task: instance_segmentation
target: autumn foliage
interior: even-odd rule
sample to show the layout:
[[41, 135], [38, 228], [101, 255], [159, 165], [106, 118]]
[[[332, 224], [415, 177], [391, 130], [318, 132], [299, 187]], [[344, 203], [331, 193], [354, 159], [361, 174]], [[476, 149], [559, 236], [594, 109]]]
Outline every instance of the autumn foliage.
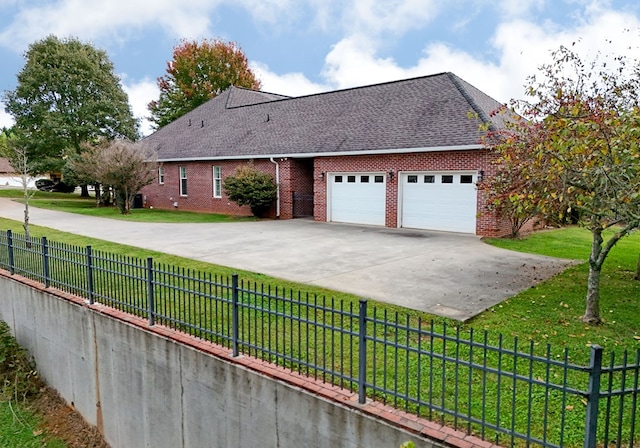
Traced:
[[159, 100], [149, 103], [148, 108], [152, 114], [151, 119], [158, 128], [167, 124], [218, 95], [231, 86], [259, 89], [262, 85], [249, 67], [248, 61], [241, 49], [236, 43], [219, 40], [205, 40], [200, 42], [184, 40], [174, 48], [172, 60], [167, 63], [166, 74], [158, 79], [158, 86], [160, 90]]
[[539, 77], [531, 77], [527, 93], [531, 101], [513, 101], [510, 117], [516, 117], [516, 109], [524, 118], [508, 119], [506, 129], [488, 135], [488, 146], [498, 154], [498, 174], [484, 184], [494, 205], [511, 213], [534, 214], [552, 221], [562, 221], [570, 217], [591, 232], [592, 238], [585, 312], [581, 319], [587, 323], [599, 323], [600, 275], [605, 258], [619, 240], [640, 226], [640, 76], [638, 62], [610, 55], [601, 55], [590, 62], [585, 62], [570, 48], [562, 47], [553, 54], [553, 61], [541, 67]]

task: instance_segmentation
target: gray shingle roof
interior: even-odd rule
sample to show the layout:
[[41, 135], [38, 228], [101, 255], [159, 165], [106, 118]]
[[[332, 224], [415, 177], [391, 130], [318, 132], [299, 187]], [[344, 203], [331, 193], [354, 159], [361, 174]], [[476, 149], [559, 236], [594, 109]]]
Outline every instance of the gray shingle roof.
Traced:
[[[480, 121], [494, 120], [489, 114], [500, 106], [498, 102], [451, 73], [442, 74], [293, 98], [232, 87], [220, 95], [157, 131], [143, 140], [144, 145], [156, 152], [159, 160], [281, 156], [385, 151], [403, 149], [458, 147], [478, 144], [480, 135], [478, 128]], [[470, 113], [477, 115], [478, 119], [469, 118]], [[502, 126], [496, 120], [491, 127]]]

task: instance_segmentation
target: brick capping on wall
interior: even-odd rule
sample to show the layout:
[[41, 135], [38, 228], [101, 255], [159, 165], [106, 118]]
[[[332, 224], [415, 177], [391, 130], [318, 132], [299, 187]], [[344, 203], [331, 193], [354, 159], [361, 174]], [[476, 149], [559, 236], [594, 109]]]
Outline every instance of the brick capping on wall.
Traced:
[[43, 284], [16, 274], [12, 275], [7, 271], [0, 269], [0, 276], [4, 277], [109, 317], [123, 322], [166, 339], [185, 345], [232, 364], [286, 384], [291, 387], [301, 389], [334, 403], [368, 415], [396, 427], [443, 445], [458, 448], [500, 448], [499, 446], [474, 436], [439, 424], [370, 399], [364, 404], [358, 404], [358, 394], [334, 385], [298, 373], [262, 360], [243, 355], [233, 358], [230, 349], [158, 324], [150, 327], [147, 320], [98, 303], [90, 304], [87, 299], [51, 287], [45, 288]]

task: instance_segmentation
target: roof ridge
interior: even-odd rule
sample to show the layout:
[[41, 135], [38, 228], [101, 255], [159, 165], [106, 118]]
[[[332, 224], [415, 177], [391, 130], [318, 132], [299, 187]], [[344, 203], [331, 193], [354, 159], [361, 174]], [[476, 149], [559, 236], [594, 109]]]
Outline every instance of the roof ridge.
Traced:
[[440, 72], [440, 73], [418, 76], [407, 78], [376, 83], [351, 87], [340, 89], [327, 91], [287, 98], [288, 99], [293, 99], [306, 98], [316, 96], [327, 95], [351, 91], [376, 87], [418, 80], [423, 79], [432, 78], [445, 75], [449, 72]]
[[228, 101], [224, 108], [228, 109], [232, 109], [256, 106], [263, 104], [295, 100], [319, 96], [335, 94], [363, 89], [407, 82], [422, 79], [426, 79], [441, 76], [445, 76], [451, 72], [442, 72], [439, 73], [389, 81], [361, 86], [356, 86], [342, 89], [320, 92], [298, 96], [290, 96], [276, 93], [266, 92], [235, 86], [229, 86], [239, 90], [246, 90], [252, 92], [281, 96], [282, 98], [266, 101], [260, 103], [248, 104], [236, 106], [229, 106]]
[[[234, 109], [255, 106], [272, 102], [295, 98], [280, 94], [272, 93], [243, 87], [239, 87], [231, 84], [224, 92], [228, 92], [227, 100], [225, 103], [225, 109]], [[251, 101], [247, 102], [242, 100], [242, 96], [238, 95], [240, 91], [245, 92], [253, 97], [255, 97], [256, 101]]]
[[281, 94], [273, 92], [269, 92], [261, 90], [258, 90], [250, 88], [239, 86], [232, 85], [231, 87], [233, 87], [238, 90], [243, 90], [257, 93], [264, 94], [280, 96], [286, 98], [295, 98], [295, 97], [288, 95]]
[[238, 88], [233, 85], [230, 85], [228, 88], [219, 95], [217, 96], [219, 96], [225, 93], [227, 94], [227, 96], [224, 107], [225, 109], [229, 109], [233, 107], [229, 105], [229, 104], [231, 100], [231, 94], [233, 89], [237, 89]]
[[467, 90], [462, 83], [463, 80], [453, 73], [451, 72], [446, 72], [446, 74], [455, 86], [460, 92], [472, 108], [478, 115], [483, 122], [489, 124], [489, 129], [493, 131], [496, 130], [495, 126], [493, 122], [481, 106], [477, 103], [473, 97]]

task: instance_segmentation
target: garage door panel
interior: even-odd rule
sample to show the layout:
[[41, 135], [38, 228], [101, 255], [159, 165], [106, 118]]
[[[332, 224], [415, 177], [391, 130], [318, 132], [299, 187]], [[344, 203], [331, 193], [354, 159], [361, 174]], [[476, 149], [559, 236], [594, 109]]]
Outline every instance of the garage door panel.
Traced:
[[376, 225], [385, 225], [385, 200], [386, 190], [384, 177], [374, 173], [341, 174], [330, 175], [331, 188], [330, 201], [330, 220], [336, 222], [354, 223]]
[[[449, 173], [429, 173], [405, 174], [401, 176], [402, 188], [402, 200], [401, 227], [472, 233], [475, 233], [476, 227], [477, 192], [475, 184], [475, 175], [467, 173], [451, 172]], [[445, 177], [452, 183], [442, 183]]]

